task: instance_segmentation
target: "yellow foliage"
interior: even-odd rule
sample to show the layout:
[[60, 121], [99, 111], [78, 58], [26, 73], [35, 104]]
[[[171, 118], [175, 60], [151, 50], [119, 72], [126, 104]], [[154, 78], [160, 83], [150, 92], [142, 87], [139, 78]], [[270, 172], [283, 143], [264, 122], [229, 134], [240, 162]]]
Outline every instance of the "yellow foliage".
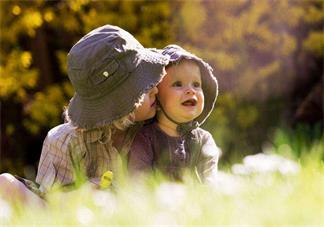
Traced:
[[67, 2], [69, 6], [72, 10], [76, 12], [80, 10], [81, 10], [81, 8], [82, 6], [87, 4], [90, 1], [88, 0], [71, 0]]
[[17, 92], [17, 99], [20, 100], [24, 100], [26, 97], [26, 92], [24, 88], [19, 88]]
[[27, 33], [30, 37], [34, 37], [36, 33], [36, 29], [40, 27], [43, 23], [43, 20], [40, 12], [33, 10], [29, 10], [24, 14], [21, 20], [22, 26], [24, 26], [27, 31]]
[[268, 78], [272, 76], [277, 74], [281, 68], [281, 63], [279, 60], [275, 60], [266, 65], [261, 67], [261, 66], [255, 69], [248, 68], [244, 71], [242, 73], [239, 78], [238, 87], [236, 91], [242, 95], [254, 94], [258, 92], [262, 91], [262, 94], [257, 94], [258, 98], [261, 98], [271, 92], [269, 89], [268, 84], [263, 82]]
[[323, 23], [324, 16], [323, 9], [323, 5], [324, 3], [322, 1], [322, 8], [315, 8], [317, 7], [310, 5], [312, 6], [307, 7], [307, 9], [305, 9], [305, 14], [303, 15], [304, 19], [307, 23], [312, 23], [321, 22]]
[[280, 65], [281, 66], [279, 61], [273, 61], [273, 62], [259, 69], [257, 74], [258, 80], [256, 77], [254, 81], [257, 82], [259, 80], [264, 79], [276, 73], [280, 69]]
[[64, 51], [59, 50], [61, 51], [56, 51], [56, 56], [59, 62], [59, 64], [61, 72], [63, 72], [66, 76], [67, 74], [67, 55], [68, 53]]
[[202, 25], [206, 19], [206, 13], [204, 9], [201, 5], [201, 1], [189, 1], [185, 2], [182, 8], [180, 13], [183, 20], [183, 27], [188, 34], [192, 39], [196, 40], [200, 38], [200, 33], [199, 31], [201, 30], [203, 26]]
[[90, 27], [94, 27], [97, 22], [98, 24], [98, 21], [96, 21], [96, 18], [98, 18], [98, 15], [96, 10], [94, 9], [90, 9], [89, 13], [85, 14], [87, 13], [82, 14], [82, 18], [86, 25], [87, 25], [87, 30]]
[[68, 97], [72, 97], [74, 93], [74, 89], [71, 83], [67, 81], [62, 84], [64, 92], [65, 92], [65, 95], [66, 93]]
[[[301, 18], [304, 13], [304, 12], [303, 8], [296, 6], [295, 7], [289, 6], [287, 10], [288, 10], [288, 15], [290, 15], [285, 17], [287, 18], [285, 18], [288, 25], [292, 27], [298, 26], [299, 23]], [[284, 15], [286, 14], [283, 11]]]
[[215, 63], [218, 69], [221, 70], [225, 71], [232, 70], [235, 68], [236, 64], [238, 64], [238, 58], [230, 53], [222, 51], [218, 51], [220, 52], [215, 53], [213, 59], [214, 61], [215, 59]]
[[324, 32], [322, 31], [317, 32], [313, 31], [314, 32], [310, 32], [309, 36], [307, 38], [303, 43], [303, 47], [307, 50], [310, 51], [319, 56], [324, 56]]
[[246, 31], [249, 33], [253, 33], [255, 28], [258, 27], [259, 22], [261, 17], [266, 13], [269, 8], [269, 4], [268, 1], [254, 1], [250, 10], [245, 12], [242, 16], [242, 19], [245, 26]]
[[[36, 132], [40, 127], [52, 125], [58, 122], [61, 114], [63, 105], [67, 103], [67, 98], [73, 95], [73, 88], [67, 78], [47, 78], [49, 82], [54, 81], [60, 83], [46, 87], [39, 87], [38, 71], [30, 67], [42, 62], [34, 62], [33, 56], [43, 56], [35, 52], [43, 50], [30, 49], [34, 43], [39, 41], [34, 39], [39, 27], [43, 32], [51, 31], [45, 37], [45, 41], [53, 51], [58, 61], [52, 64], [59, 76], [67, 74], [66, 57], [69, 47], [88, 31], [103, 24], [114, 24], [122, 27], [129, 31], [146, 47], [161, 47], [174, 42], [192, 51], [203, 58], [213, 66], [217, 74], [224, 75], [223, 81], [228, 74], [244, 92], [251, 92], [262, 87], [266, 90], [268, 85], [264, 81], [274, 75], [288, 76], [282, 72], [284, 63], [292, 59], [297, 46], [297, 38], [296, 28], [303, 27], [308, 32], [308, 27], [303, 24], [308, 23], [311, 31], [303, 42], [303, 48], [319, 56], [323, 56], [323, 32], [312, 32], [323, 19], [323, 2], [314, 0], [294, 1], [284, 0], [280, 1], [260, 0], [186, 1], [96, 1], [82, 0], [60, 1], [49, 3], [43, 0], [26, 1], [0, 1], [0, 10], [1, 40], [2, 46], [0, 54], [0, 99], [18, 100], [25, 108], [27, 102], [26, 114], [30, 118], [24, 123], [31, 131]], [[254, 112], [250, 110], [244, 110], [240, 115], [240, 120], [244, 119], [244, 113]], [[35, 87], [40, 92], [32, 97]], [[224, 114], [222, 109], [218, 109], [220, 115]], [[230, 100], [228, 105], [236, 105]], [[60, 36], [60, 32], [68, 37]], [[55, 41], [56, 36], [61, 39]], [[49, 35], [53, 34], [54, 38]]]
[[5, 131], [6, 135], [10, 136], [15, 132], [15, 128], [13, 124], [10, 124], [6, 125]]
[[61, 25], [68, 31], [71, 32], [75, 32], [80, 30], [81, 29], [79, 24], [77, 20], [73, 14], [69, 14], [67, 13], [65, 17], [66, 17], [65, 19], [65, 23]]
[[255, 106], [247, 106], [247, 107], [239, 109], [236, 116], [237, 116], [237, 121], [242, 128], [247, 128], [253, 126], [256, 121], [257, 121], [259, 114], [259, 113]]
[[276, 1], [274, 5], [274, 8], [275, 12], [273, 13], [271, 18], [273, 22], [272, 21], [273, 24], [282, 25], [287, 25], [290, 27], [296, 27], [299, 23], [299, 22], [302, 17], [303, 13], [304, 13], [303, 8], [298, 5], [298, 2], [280, 1]]
[[242, 39], [244, 32], [246, 24], [241, 20], [236, 18], [228, 18], [227, 21], [227, 28], [223, 30], [222, 36], [219, 36], [217, 33], [217, 37], [222, 38], [222, 41], [226, 42], [224, 43], [219, 43], [219, 45], [230, 44], [237, 42]]
[[32, 56], [30, 52], [28, 51], [24, 51], [23, 53], [22, 51], [21, 58], [21, 63], [24, 68], [29, 68], [32, 62]]
[[35, 69], [29, 69], [32, 61], [32, 57], [30, 52], [26, 51], [12, 51], [10, 55], [8, 55], [6, 61], [0, 68], [0, 98], [6, 99], [13, 95], [19, 100], [23, 100], [26, 98], [26, 94], [25, 89], [34, 88], [36, 85], [38, 74]]
[[282, 40], [281, 53], [284, 56], [288, 56], [294, 52], [296, 48], [296, 41], [294, 37], [293, 36], [286, 33], [283, 33], [281, 37]]
[[26, 119], [24, 122], [25, 126], [33, 133], [37, 133], [40, 127], [49, 125], [50, 126], [54, 126], [60, 123], [59, 118], [63, 110], [63, 108], [67, 103], [64, 89], [68, 89], [66, 85], [62, 88], [61, 86], [57, 85], [52, 85], [45, 90], [45, 92], [38, 92], [34, 95], [34, 99], [32, 101], [25, 110], [26, 114], [30, 115], [30, 119]]
[[12, 8], [12, 13], [17, 16], [18, 15], [21, 13], [21, 9], [18, 5], [14, 5]]
[[16, 81], [10, 78], [1, 78], [0, 81], [0, 96], [4, 98], [9, 95], [17, 91], [18, 89], [18, 87]]
[[276, 44], [279, 43], [279, 36], [274, 35], [270, 28], [266, 25], [264, 25], [256, 27], [255, 34], [259, 39], [259, 41], [252, 44], [254, 46], [258, 49], [258, 50], [267, 52], [268, 51], [273, 51], [273, 48], [276, 47]]
[[47, 22], [51, 22], [53, 20], [55, 15], [54, 15], [53, 11], [49, 10], [45, 12], [43, 16], [44, 20]]

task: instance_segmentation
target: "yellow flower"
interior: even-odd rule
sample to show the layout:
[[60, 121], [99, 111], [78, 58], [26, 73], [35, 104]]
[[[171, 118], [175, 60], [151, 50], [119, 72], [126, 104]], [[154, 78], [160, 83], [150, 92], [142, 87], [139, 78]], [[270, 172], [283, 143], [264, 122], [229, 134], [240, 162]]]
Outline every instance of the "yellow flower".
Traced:
[[21, 56], [21, 61], [22, 65], [24, 68], [28, 68], [31, 64], [32, 58], [31, 53], [27, 51], [24, 51]]
[[17, 16], [18, 15], [21, 13], [21, 9], [18, 5], [14, 5], [12, 9], [12, 13]]
[[100, 182], [100, 188], [103, 189], [107, 189], [111, 184], [113, 180], [113, 172], [110, 171], [106, 171], [102, 176]]

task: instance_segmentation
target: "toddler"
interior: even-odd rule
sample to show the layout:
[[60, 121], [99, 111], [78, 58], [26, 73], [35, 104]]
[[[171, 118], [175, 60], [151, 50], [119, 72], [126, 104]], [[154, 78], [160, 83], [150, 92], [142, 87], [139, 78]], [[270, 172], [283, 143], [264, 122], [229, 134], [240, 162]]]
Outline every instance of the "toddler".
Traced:
[[218, 89], [217, 81], [210, 66], [201, 59], [176, 45], [169, 45], [163, 49], [163, 54], [170, 57], [170, 62], [166, 69], [167, 74], [158, 86], [159, 91], [158, 95], [159, 107], [157, 114], [156, 121], [143, 127], [136, 136], [131, 147], [129, 157], [129, 170], [137, 172], [151, 170], [158, 170], [167, 175], [172, 179], [181, 180], [185, 169], [190, 169], [199, 181], [203, 182], [211, 178], [217, 171], [217, 166], [220, 150], [216, 145], [210, 133], [198, 127], [206, 120], [212, 110], [217, 97]]

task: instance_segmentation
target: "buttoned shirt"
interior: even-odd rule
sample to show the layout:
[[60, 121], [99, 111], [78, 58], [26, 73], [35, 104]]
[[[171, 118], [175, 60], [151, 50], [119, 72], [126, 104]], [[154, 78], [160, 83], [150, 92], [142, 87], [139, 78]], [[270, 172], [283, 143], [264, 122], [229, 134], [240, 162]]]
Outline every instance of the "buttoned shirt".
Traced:
[[170, 177], [172, 179], [181, 180], [185, 169], [192, 170], [195, 175], [202, 183], [211, 180], [216, 175], [219, 156], [221, 152], [217, 146], [211, 134], [207, 131], [200, 128], [197, 128], [193, 130], [186, 136], [173, 137], [168, 135], [159, 128], [156, 122], [145, 126], [139, 130], [131, 146], [129, 154], [129, 161], [128, 166], [131, 172], [145, 172], [154, 170], [158, 170]]
[[36, 178], [36, 182], [40, 185], [40, 190], [43, 192], [47, 192], [54, 184], [67, 185], [73, 183], [78, 175], [79, 173], [83, 174], [90, 179], [96, 179], [101, 177], [103, 173], [108, 170], [116, 172], [121, 162], [121, 155], [126, 154], [132, 140], [131, 138], [133, 134], [135, 135], [136, 126], [124, 132], [117, 133], [111, 138], [114, 142], [113, 150], [109, 145], [108, 137], [109, 138], [107, 129], [103, 128], [99, 128], [88, 130], [79, 130], [70, 123], [66, 123], [57, 126], [49, 131], [44, 141]]

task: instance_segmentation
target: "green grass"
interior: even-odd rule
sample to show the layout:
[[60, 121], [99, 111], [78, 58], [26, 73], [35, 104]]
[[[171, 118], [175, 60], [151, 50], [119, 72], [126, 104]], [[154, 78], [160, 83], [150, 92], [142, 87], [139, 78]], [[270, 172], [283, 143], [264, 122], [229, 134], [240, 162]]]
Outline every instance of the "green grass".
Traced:
[[84, 226], [107, 225], [146, 225], [150, 226], [159, 225], [177, 225], [181, 226], [198, 225], [261, 226], [324, 226], [324, 165], [322, 160], [323, 156], [324, 146], [322, 141], [317, 141], [307, 147], [307, 156], [304, 150], [304, 155], [297, 160], [300, 166], [298, 174], [285, 176], [278, 173], [255, 174], [247, 176], [241, 176], [224, 173], [216, 185], [210, 186], [195, 183], [188, 179], [182, 184], [168, 182], [157, 177], [135, 182], [128, 181], [121, 184], [117, 192], [103, 191], [95, 191], [86, 185], [73, 192], [54, 192], [49, 195], [47, 207], [27, 206], [12, 206], [0, 199], [0, 224], [17, 225], [71, 226], [75, 225]]

